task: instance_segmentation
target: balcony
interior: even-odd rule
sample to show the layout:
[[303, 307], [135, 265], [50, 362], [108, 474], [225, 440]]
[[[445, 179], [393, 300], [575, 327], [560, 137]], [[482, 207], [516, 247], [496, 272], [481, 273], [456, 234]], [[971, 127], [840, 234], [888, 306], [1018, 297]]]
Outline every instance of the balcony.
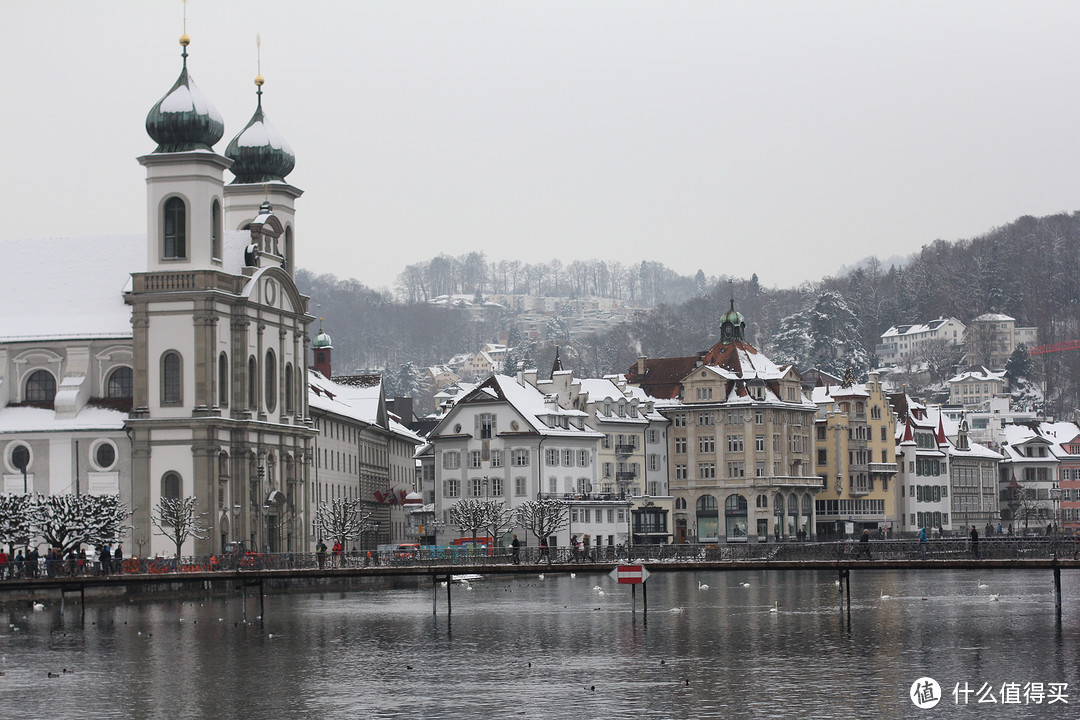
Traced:
[[635, 473], [631, 472], [616, 472], [616, 483], [629, 483], [634, 481], [637, 477]]
[[616, 455], [629, 455], [633, 454], [636, 450], [636, 446], [630, 444], [624, 443], [619, 443], [615, 445], [615, 451]]
[[898, 470], [896, 463], [876, 463], [870, 462], [867, 467], [869, 472], [873, 474], [896, 474]]

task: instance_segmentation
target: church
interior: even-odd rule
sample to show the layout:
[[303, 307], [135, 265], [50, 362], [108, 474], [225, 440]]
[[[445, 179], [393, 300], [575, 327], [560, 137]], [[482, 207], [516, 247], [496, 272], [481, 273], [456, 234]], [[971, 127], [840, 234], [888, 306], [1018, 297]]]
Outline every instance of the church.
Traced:
[[296, 202], [303, 192], [285, 179], [296, 163], [291, 149], [267, 120], [262, 107], [263, 76], [256, 77], [255, 110], [248, 124], [229, 142], [223, 155], [212, 149], [224, 136], [224, 119], [194, 83], [188, 69], [189, 36], [182, 35], [180, 76], [146, 116], [146, 131], [156, 147], [137, 160], [146, 170], [146, 234], [134, 237], [76, 238], [4, 243], [3, 255], [9, 263], [8, 300], [0, 311], [0, 439], [4, 492], [118, 494], [134, 515], [123, 541], [127, 553], [141, 556], [173, 552], [170, 539], [155, 534], [150, 517], [160, 498], [197, 497], [207, 537], [188, 541], [183, 554], [218, 552], [227, 542], [242, 541], [270, 552], [304, 551], [313, 547], [312, 450], [316, 432], [308, 407], [308, 300], [296, 288]]

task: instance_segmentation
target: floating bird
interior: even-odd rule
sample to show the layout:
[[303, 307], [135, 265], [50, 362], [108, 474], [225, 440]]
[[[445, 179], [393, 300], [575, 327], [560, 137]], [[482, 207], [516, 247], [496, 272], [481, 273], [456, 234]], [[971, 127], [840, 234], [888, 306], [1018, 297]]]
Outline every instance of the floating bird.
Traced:
[[683, 608], [679, 607], [674, 607], [676, 608], [672, 608], [667, 612], [674, 613], [681, 613], [683, 612]]
[[56, 678], [60, 677], [60, 675], [56, 673], [49, 671], [46, 675], [50, 678]]
[[43, 611], [45, 608], [44, 604], [38, 602], [34, 602], [33, 605], [33, 610], [36, 611]]
[[542, 573], [538, 575], [538, 579], [543, 581], [544, 579], [545, 581], [545, 575], [546, 574]]
[[988, 589], [989, 586], [981, 581], [980, 579], [977, 586], [980, 589]]
[[601, 586], [597, 585], [592, 588], [595, 591], [599, 591], [602, 589]]
[[603, 590], [599, 590], [601, 591], [598, 591], [598, 595], [601, 596], [605, 596], [605, 592]]
[[413, 666], [409, 665], [407, 665], [406, 668], [408, 670], [412, 670], [414, 669]]
[[840, 587], [841, 585], [841, 581], [838, 579], [834, 581], [835, 586]]
[[880, 598], [883, 600], [891, 599], [892, 596], [884, 593], [883, 589], [881, 590], [880, 591]]
[[65, 667], [62, 671], [62, 673], [67, 674], [73, 674], [74, 671], [66, 668]]
[[666, 661], [662, 659], [660, 662], [661, 666], [662, 665], [666, 664]]
[[770, 608], [769, 612], [774, 613], [778, 613], [778, 601], [773, 603], [774, 604], [773, 608]]
[[750, 583], [746, 582], [742, 583], [740, 583], [742, 587], [747, 588], [751, 587]]
[[705, 584], [703, 584], [699, 579], [698, 584], [698, 589], [701, 590], [707, 590], [709, 589], [709, 585]]
[[576, 578], [577, 576], [575, 572], [571, 572], [570, 574], [570, 578]]
[[274, 638], [274, 634], [273, 633], [269, 633], [271, 634], [268, 634], [268, 639], [272, 639]]
[[993, 594], [989, 595], [989, 600], [992, 601], [999, 601], [1000, 593], [996, 594]]

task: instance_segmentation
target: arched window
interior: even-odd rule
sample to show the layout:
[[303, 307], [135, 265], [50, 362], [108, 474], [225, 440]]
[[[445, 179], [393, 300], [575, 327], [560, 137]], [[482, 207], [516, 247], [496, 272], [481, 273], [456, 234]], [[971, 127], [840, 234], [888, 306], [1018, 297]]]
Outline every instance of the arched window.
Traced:
[[45, 370], [38, 370], [31, 373], [26, 382], [25, 389], [25, 401], [29, 403], [52, 404], [54, 400], [56, 392], [56, 381], [52, 374]]
[[294, 412], [293, 381], [292, 374], [293, 372], [291, 363], [287, 363], [285, 367], [284, 382], [284, 391], [286, 407], [285, 411], [290, 414]]
[[218, 403], [220, 407], [228, 407], [229, 403], [230, 389], [229, 367], [228, 358], [225, 352], [219, 354], [218, 367]]
[[222, 230], [221, 207], [217, 199], [215, 199], [212, 204], [211, 233], [211, 246], [212, 258], [221, 260], [222, 256]]
[[106, 385], [106, 397], [110, 398], [129, 399], [133, 397], [133, 373], [130, 367], [122, 366], [113, 370], [108, 377]]
[[746, 542], [748, 537], [748, 503], [742, 495], [732, 494], [725, 499], [726, 536], [728, 542]]
[[165, 499], [177, 500], [181, 499], [182, 485], [180, 476], [174, 472], [169, 472], [164, 475], [161, 482], [161, 497]]
[[229, 457], [227, 453], [221, 452], [218, 457], [218, 470], [219, 478], [227, 478], [230, 476], [229, 465]]
[[169, 351], [162, 357], [161, 374], [162, 379], [161, 390], [162, 404], [182, 404], [182, 366], [180, 354], [174, 351]]
[[265, 358], [265, 384], [264, 388], [266, 408], [268, 412], [273, 412], [276, 406], [276, 360], [273, 350], [267, 350]]
[[717, 541], [719, 537], [718, 503], [715, 497], [711, 495], [704, 495], [698, 498], [696, 505], [697, 533], [699, 542]]
[[249, 409], [253, 410], [257, 409], [257, 362], [255, 356], [250, 356], [248, 363], [248, 405]]
[[186, 257], [186, 209], [184, 201], [178, 197], [171, 197], [165, 202], [163, 218], [164, 223], [163, 244], [163, 258], [168, 259], [182, 259]]
[[687, 507], [687, 503], [685, 498], [676, 498], [675, 505], [675, 510], [685, 510]]

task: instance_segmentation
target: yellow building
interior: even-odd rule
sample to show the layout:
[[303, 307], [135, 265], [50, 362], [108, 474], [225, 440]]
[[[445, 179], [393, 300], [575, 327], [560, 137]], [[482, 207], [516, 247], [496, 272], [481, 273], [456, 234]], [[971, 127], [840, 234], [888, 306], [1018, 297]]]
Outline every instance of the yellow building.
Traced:
[[895, 416], [876, 372], [871, 372], [866, 384], [854, 383], [850, 368], [841, 386], [820, 386], [814, 389], [813, 399], [818, 408], [815, 429], [816, 466], [824, 487], [816, 497], [817, 530], [819, 539], [860, 533], [869, 528], [876, 536], [879, 530], [891, 532], [896, 518], [896, 492]]

